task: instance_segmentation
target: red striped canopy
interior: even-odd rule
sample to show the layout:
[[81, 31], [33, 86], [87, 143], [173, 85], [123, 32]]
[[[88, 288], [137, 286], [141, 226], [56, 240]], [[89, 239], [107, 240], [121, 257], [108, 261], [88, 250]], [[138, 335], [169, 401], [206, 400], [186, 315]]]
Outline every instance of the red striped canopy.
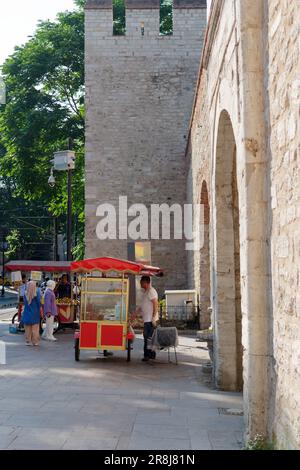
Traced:
[[11, 261], [5, 265], [6, 270], [11, 272], [18, 271], [28, 272], [31, 271], [54, 272], [70, 272], [87, 273], [95, 271], [104, 272], [115, 272], [125, 274], [145, 275], [156, 276], [163, 276], [163, 273], [161, 269], [157, 267], [149, 266], [125, 260], [121, 260], [116, 258], [106, 257], [102, 257], [103, 258], [88, 259], [80, 261], [76, 261], [72, 262], [68, 261]]
[[20, 271], [27, 272], [31, 271], [52, 272], [69, 272], [71, 268], [71, 261], [29, 261], [31, 260], [25, 261], [11, 261], [5, 265], [5, 269], [10, 272]]
[[75, 261], [71, 263], [71, 271], [81, 273], [87, 273], [95, 271], [105, 272], [109, 272], [111, 271], [124, 274], [149, 275], [162, 276], [163, 274], [162, 270], [157, 267], [149, 266], [125, 260], [118, 259], [109, 257], [101, 257], [103, 258], [88, 259], [80, 261]]

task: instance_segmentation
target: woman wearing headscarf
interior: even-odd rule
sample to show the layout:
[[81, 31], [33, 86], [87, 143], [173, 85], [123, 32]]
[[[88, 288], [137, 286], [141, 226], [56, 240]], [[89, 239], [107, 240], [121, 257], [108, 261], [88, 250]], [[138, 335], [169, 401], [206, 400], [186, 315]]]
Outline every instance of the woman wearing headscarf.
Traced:
[[28, 345], [38, 346], [40, 338], [39, 331], [40, 321], [41, 295], [39, 289], [37, 289], [36, 282], [30, 281], [27, 285], [26, 291], [24, 297], [24, 309], [22, 317], [22, 321], [25, 327], [25, 331], [26, 343]]
[[54, 291], [56, 284], [52, 279], [47, 282], [47, 288], [45, 292], [44, 299], [44, 314], [46, 318], [46, 327], [42, 335], [42, 339], [50, 341], [57, 341], [53, 334], [54, 322], [54, 318], [57, 314], [56, 297]]

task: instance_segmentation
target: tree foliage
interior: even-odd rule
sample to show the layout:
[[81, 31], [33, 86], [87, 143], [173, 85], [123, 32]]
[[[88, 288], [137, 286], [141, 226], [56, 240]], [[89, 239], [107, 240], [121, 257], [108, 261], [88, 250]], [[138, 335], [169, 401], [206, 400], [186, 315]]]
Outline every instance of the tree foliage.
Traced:
[[[22, 207], [22, 215], [30, 213], [54, 215], [65, 219], [67, 205], [66, 172], [55, 172], [57, 183], [55, 189], [51, 191], [47, 184], [53, 152], [67, 148], [68, 137], [74, 140], [77, 158], [73, 181], [73, 210], [79, 233], [83, 234], [84, 214], [84, 15], [83, 8], [84, 0], [75, 0], [78, 9], [71, 12], [58, 13], [56, 21], [40, 21], [33, 37], [24, 45], [16, 48], [14, 53], [7, 59], [2, 68], [2, 74], [6, 83], [7, 101], [5, 106], [0, 107], [0, 181], [2, 196], [1, 209], [2, 219], [7, 221], [8, 214], [14, 215], [9, 209], [16, 204]], [[10, 216], [9, 229], [18, 229]]]
[[[16, 48], [14, 53], [7, 59], [2, 68], [2, 74], [6, 84], [7, 94], [7, 104], [0, 106], [0, 228], [5, 226], [10, 233], [10, 252], [12, 256], [28, 258], [35, 255], [37, 250], [30, 243], [34, 240], [51, 244], [52, 220], [45, 217], [50, 216], [58, 217], [60, 231], [65, 232], [65, 225], [67, 206], [66, 173], [56, 172], [56, 186], [52, 191], [47, 184], [53, 152], [66, 148], [68, 138], [73, 138], [77, 158], [73, 181], [73, 206], [75, 234], [75, 242], [74, 255], [78, 258], [83, 257], [84, 249], [84, 9], [85, 0], [74, 0], [76, 7], [75, 11], [58, 13], [56, 21], [40, 21], [32, 38], [24, 45]], [[161, 0], [161, 34], [171, 34], [173, 29], [172, 0]], [[114, 0], [114, 34], [124, 34], [126, 28], [124, 0]], [[39, 216], [37, 220], [27, 219]]]
[[113, 0], [113, 34], [116, 35], [124, 35], [126, 30], [126, 11], [125, 0]]

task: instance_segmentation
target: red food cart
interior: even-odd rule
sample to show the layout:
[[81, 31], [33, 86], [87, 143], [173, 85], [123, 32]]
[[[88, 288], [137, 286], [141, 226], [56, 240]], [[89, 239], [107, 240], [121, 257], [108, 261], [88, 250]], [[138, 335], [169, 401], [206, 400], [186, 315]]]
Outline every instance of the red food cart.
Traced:
[[71, 263], [71, 271], [80, 274], [81, 297], [79, 330], [75, 332], [75, 360], [79, 362], [81, 350], [95, 350], [99, 351], [116, 350], [127, 351], [127, 361], [130, 361], [131, 347], [133, 335], [129, 327], [128, 309], [129, 291], [129, 275], [140, 275], [163, 276], [162, 271], [158, 268], [128, 261], [105, 257], [104, 258], [90, 259]]

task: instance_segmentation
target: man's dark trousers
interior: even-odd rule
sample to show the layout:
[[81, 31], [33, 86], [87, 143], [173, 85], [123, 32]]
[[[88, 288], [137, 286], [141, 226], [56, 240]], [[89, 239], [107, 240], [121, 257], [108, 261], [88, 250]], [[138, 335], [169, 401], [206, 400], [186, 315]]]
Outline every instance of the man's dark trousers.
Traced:
[[148, 344], [148, 339], [152, 337], [154, 329], [152, 322], [145, 322], [144, 325], [144, 333], [143, 331], [144, 339], [144, 358], [154, 358], [154, 352], [147, 348]]

